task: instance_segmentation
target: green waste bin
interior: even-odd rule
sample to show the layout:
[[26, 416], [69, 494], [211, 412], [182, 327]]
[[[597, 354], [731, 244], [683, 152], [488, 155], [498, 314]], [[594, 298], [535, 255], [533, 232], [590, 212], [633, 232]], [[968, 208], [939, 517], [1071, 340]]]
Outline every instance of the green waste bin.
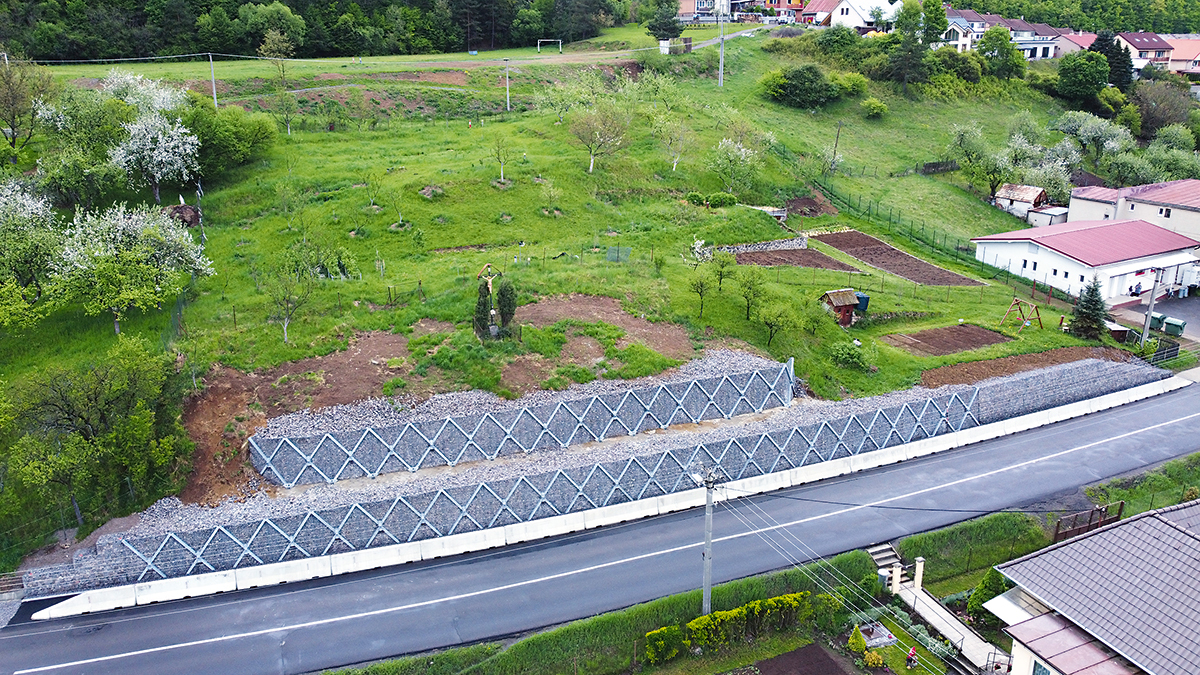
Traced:
[[1163, 330], [1167, 335], [1179, 337], [1183, 335], [1184, 329], [1186, 326], [1186, 320], [1168, 317], [1163, 321]]
[[1164, 321], [1167, 317], [1163, 314], [1156, 312], [1152, 312], [1151, 317], [1150, 328], [1153, 330], [1161, 330], [1163, 326]]

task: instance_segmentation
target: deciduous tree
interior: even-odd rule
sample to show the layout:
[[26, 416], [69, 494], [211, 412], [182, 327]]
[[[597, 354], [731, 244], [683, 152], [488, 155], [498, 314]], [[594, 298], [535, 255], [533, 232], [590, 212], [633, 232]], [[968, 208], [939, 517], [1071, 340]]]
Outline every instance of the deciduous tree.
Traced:
[[736, 141], [727, 138], [722, 140], [713, 150], [708, 163], [709, 168], [718, 176], [727, 192], [732, 194], [745, 188], [751, 181], [758, 166], [758, 153]]
[[150, 186], [156, 202], [161, 204], [160, 187], [163, 182], [186, 182], [196, 175], [199, 169], [198, 156], [201, 142], [178, 120], [172, 121], [157, 113], [150, 113], [130, 124], [124, 125], [130, 137], [111, 151], [110, 156], [114, 164], [126, 171], [132, 183]]
[[1009, 30], [1003, 26], [994, 26], [985, 31], [976, 48], [988, 64], [989, 73], [1001, 79], [1007, 79], [1023, 77], [1026, 67], [1026, 62], [1020, 51], [1011, 43]]
[[722, 290], [723, 280], [730, 279], [736, 277], [737, 267], [736, 257], [732, 253], [725, 251], [715, 251], [712, 258], [713, 273], [718, 283], [718, 293]]
[[0, 326], [31, 326], [40, 319], [42, 313], [37, 305], [44, 295], [54, 260], [62, 244], [63, 237], [57, 216], [48, 200], [32, 193], [28, 187], [16, 181], [0, 184], [0, 297]]
[[[33, 137], [37, 125], [39, 104], [49, 103], [55, 92], [54, 80], [48, 69], [10, 55], [5, 63], [0, 65], [0, 122], [8, 131], [3, 135], [14, 152], [23, 149]], [[16, 161], [15, 153], [12, 159]]]
[[269, 60], [277, 72], [281, 91], [286, 90], [286, 72], [288, 61], [294, 54], [294, 45], [285, 33], [273, 28], [267, 30], [257, 50], [259, 56]]
[[767, 346], [769, 347], [775, 336], [781, 332], [789, 331], [795, 327], [797, 323], [796, 316], [785, 300], [779, 298], [769, 303], [758, 312], [759, 318], [768, 331], [768, 341]]
[[750, 320], [753, 307], [766, 292], [765, 283], [765, 276], [760, 267], [751, 265], [740, 268], [737, 278], [739, 285], [739, 293], [746, 303], [746, 320]]
[[1091, 100], [1107, 87], [1109, 72], [1107, 59], [1100, 53], [1089, 51], [1077, 51], [1065, 55], [1061, 60], [1059, 66], [1059, 82], [1057, 88], [1059, 95], [1077, 102], [1085, 102]]
[[700, 303], [698, 318], [703, 319], [704, 300], [705, 296], [711, 291], [711, 282], [707, 274], [701, 272], [697, 272], [690, 282], [689, 287], [692, 292], [698, 295]]
[[629, 115], [610, 103], [603, 103], [576, 116], [570, 126], [571, 133], [589, 153], [589, 164], [588, 173], [593, 173], [596, 158], [614, 153], [623, 145], [630, 122]]
[[276, 258], [268, 269], [262, 287], [275, 309], [275, 318], [281, 323], [284, 343], [289, 343], [288, 328], [301, 309], [307, 305], [318, 281], [320, 254], [310, 242], [298, 242]]
[[503, 133], [498, 133], [495, 138], [490, 148], [491, 157], [497, 162], [500, 168], [500, 183], [505, 182], [504, 173], [504, 167], [513, 157], [516, 151], [509, 144], [507, 139]]

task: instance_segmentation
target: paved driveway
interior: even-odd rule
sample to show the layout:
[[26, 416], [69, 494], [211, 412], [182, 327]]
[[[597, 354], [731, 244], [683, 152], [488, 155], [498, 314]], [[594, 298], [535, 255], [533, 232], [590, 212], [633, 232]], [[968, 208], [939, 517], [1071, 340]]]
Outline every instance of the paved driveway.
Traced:
[[[1185, 298], [1169, 298], [1155, 302], [1154, 311], [1172, 317], [1181, 319], [1187, 322], [1184, 331], [1185, 336], [1192, 339], [1200, 340], [1200, 296], [1192, 296]], [[1134, 309], [1140, 316], [1145, 317], [1147, 305], [1143, 305]]]

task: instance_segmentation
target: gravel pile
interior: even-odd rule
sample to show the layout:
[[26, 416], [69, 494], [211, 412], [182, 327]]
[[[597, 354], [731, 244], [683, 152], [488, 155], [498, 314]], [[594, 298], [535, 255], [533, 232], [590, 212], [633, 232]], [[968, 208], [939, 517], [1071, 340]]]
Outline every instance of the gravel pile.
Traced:
[[807, 237], [802, 235], [789, 239], [776, 240], [754, 243], [729, 246], [716, 246], [715, 250], [724, 252], [737, 253], [768, 251], [807, 249]]
[[0, 602], [0, 629], [6, 626], [19, 609], [21, 602], [17, 600], [18, 601]]
[[777, 362], [736, 350], [716, 349], [707, 351], [703, 358], [690, 361], [670, 373], [631, 380], [612, 380], [598, 379], [586, 384], [575, 384], [563, 391], [538, 390], [515, 400], [505, 400], [491, 393], [477, 390], [439, 394], [417, 404], [403, 399], [376, 398], [345, 405], [333, 406], [313, 411], [306, 410], [274, 418], [257, 434], [263, 438], [306, 437], [327, 433], [392, 427], [465, 415], [491, 413], [615, 393], [671, 382], [694, 380], [781, 366]]

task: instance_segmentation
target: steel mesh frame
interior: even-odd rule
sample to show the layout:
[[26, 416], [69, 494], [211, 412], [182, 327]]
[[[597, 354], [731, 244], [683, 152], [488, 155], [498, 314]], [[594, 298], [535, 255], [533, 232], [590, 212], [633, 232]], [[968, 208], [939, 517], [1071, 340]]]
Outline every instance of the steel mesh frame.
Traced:
[[376, 477], [382, 473], [440, 466], [454, 466], [465, 461], [493, 460], [504, 454], [527, 453], [539, 448], [558, 447], [640, 433], [647, 430], [766, 410], [787, 405], [792, 400], [795, 381], [792, 359], [779, 367], [686, 382], [681, 382], [498, 413], [453, 417], [434, 422], [415, 422], [396, 427], [323, 434], [318, 436], [270, 439], [252, 436], [248, 445], [252, 464], [268, 481], [290, 488], [305, 483], [332, 483], [345, 478]]
[[162, 536], [121, 539], [134, 581], [184, 576], [413, 541], [490, 528], [659, 496], [694, 488], [686, 469], [698, 463], [720, 467], [730, 481], [814, 464], [979, 426], [975, 412], [979, 390], [973, 389], [963, 395], [954, 394], [816, 424], [664, 451], [656, 454], [386, 500], [304, 513], [296, 516]]

